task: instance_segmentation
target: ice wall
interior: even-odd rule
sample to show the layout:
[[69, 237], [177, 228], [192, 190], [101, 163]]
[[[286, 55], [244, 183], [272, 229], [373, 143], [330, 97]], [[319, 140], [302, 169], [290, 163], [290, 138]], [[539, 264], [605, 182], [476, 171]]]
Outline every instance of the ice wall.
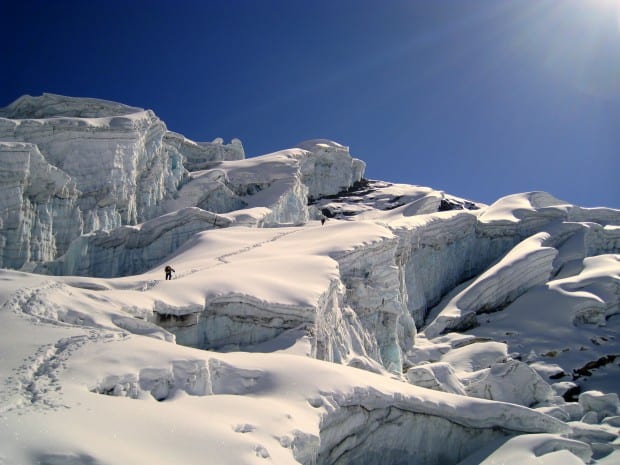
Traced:
[[425, 328], [425, 332], [428, 337], [434, 337], [449, 330], [463, 329], [472, 325], [477, 314], [496, 310], [515, 300], [519, 296], [532, 287], [546, 283], [550, 278], [557, 252], [556, 248], [544, 246], [549, 237], [547, 233], [538, 233], [525, 240], [509, 251], [502, 259], [479, 276], [464, 290], [446, 303], [439, 311], [439, 315]]
[[208, 168], [215, 163], [228, 160], [241, 160], [245, 158], [245, 154], [242, 143], [239, 139], [233, 139], [229, 144], [225, 144], [221, 138], [216, 139], [212, 142], [195, 142], [184, 137], [183, 135], [169, 131], [165, 134], [164, 143], [184, 155], [184, 166], [190, 171], [196, 171]]
[[[515, 405], [496, 403], [485, 408], [481, 404], [466, 413], [450, 407], [450, 397], [434, 404], [412, 402], [402, 395], [397, 394], [392, 398], [375, 390], [356, 389], [351, 393], [316, 400], [312, 406], [325, 408], [328, 413], [323, 417], [320, 427], [320, 443], [317, 465], [369, 465], [379, 463], [399, 464], [412, 463], [428, 465], [442, 463], [456, 463], [484, 445], [494, 440], [525, 432], [565, 432], [569, 429], [557, 420]], [[450, 438], [450, 447], [446, 447], [446, 438]]]
[[269, 154], [239, 162], [229, 162], [220, 164], [214, 171], [224, 173], [223, 180], [232, 192], [250, 208], [268, 208], [269, 212], [260, 220], [260, 225], [267, 227], [285, 224], [305, 224], [308, 220], [308, 188], [301, 175], [301, 160], [310, 154], [300, 150], [290, 149]]
[[126, 115], [94, 118], [60, 117], [43, 119], [0, 119], [0, 140], [23, 141], [35, 144], [48, 162], [64, 172], [73, 180], [80, 193], [78, 204], [83, 218], [83, 233], [105, 228], [109, 230], [127, 224], [135, 224], [150, 218], [158, 213], [157, 205], [163, 199], [175, 192], [187, 175], [179, 152], [164, 144], [163, 138], [167, 128], [151, 110]]
[[79, 192], [71, 178], [66, 173], [47, 162], [35, 144], [18, 142], [0, 142], [0, 210], [3, 214], [0, 218], [0, 267], [19, 268], [31, 262], [47, 261], [53, 259], [59, 251], [66, 250], [71, 240], [81, 232], [81, 218], [77, 207]]
[[184, 309], [177, 316], [166, 308], [156, 308], [156, 323], [175, 334], [178, 343], [198, 348], [221, 349], [236, 347], [244, 347], [270, 340], [286, 331], [308, 325], [312, 323], [313, 308], [276, 305], [243, 294], [233, 294], [214, 299], [206, 303], [204, 308]]
[[338, 261], [341, 279], [346, 289], [344, 305], [352, 309], [362, 329], [360, 341], [366, 341], [363, 345], [364, 353], [390, 371], [400, 373], [403, 361], [402, 354], [414, 341], [416, 329], [413, 321], [407, 309], [407, 291], [402, 282], [402, 269], [395, 263], [398, 238], [385, 239], [348, 252], [336, 254], [334, 258]]
[[350, 156], [348, 148], [332, 141], [320, 139], [306, 141], [298, 144], [298, 147], [311, 153], [312, 156], [304, 157], [301, 165], [302, 181], [308, 188], [308, 195], [312, 200], [323, 196], [336, 194], [341, 191], [345, 190], [363, 178], [366, 163]]
[[[111, 107], [104, 102], [100, 106], [94, 101], [85, 102], [83, 109], [74, 99], [64, 100], [56, 98], [39, 108], [39, 100], [26, 98], [3, 114], [29, 117], [25, 119], [0, 118], [0, 141], [4, 141], [2, 149], [5, 171], [12, 171], [3, 182], [3, 186], [20, 178], [22, 195], [21, 206], [2, 211], [4, 241], [1, 256], [16, 255], [9, 250], [30, 250], [29, 254], [18, 252], [20, 263], [14, 258], [5, 259], [4, 265], [17, 268], [28, 264], [52, 260], [66, 252], [71, 241], [84, 233], [100, 230], [108, 231], [129, 224], [135, 224], [158, 214], [161, 200], [172, 195], [186, 178], [187, 173], [182, 163], [182, 154], [163, 143], [166, 127], [151, 111], [127, 112], [135, 110], [121, 105]], [[31, 152], [30, 159], [37, 157], [37, 163], [24, 163], [16, 148], [20, 144]], [[16, 221], [21, 224], [19, 233], [7, 232]], [[46, 118], [57, 111], [66, 116]], [[70, 188], [58, 187], [59, 179]], [[98, 116], [109, 111], [117, 116]], [[36, 120], [30, 116], [46, 116]], [[3, 200], [14, 203], [16, 198]]]
[[108, 277], [124, 276], [134, 274], [138, 274], [159, 264], [173, 251], [177, 249], [193, 235], [204, 230], [230, 226], [232, 220], [197, 208], [186, 208], [144, 223], [138, 226], [125, 226], [109, 231], [101, 230], [90, 234], [82, 235], [72, 242], [67, 252], [56, 260], [39, 264], [34, 271], [38, 273], [60, 275], [74, 275]]
[[[164, 213], [162, 202], [175, 196], [178, 190], [189, 178], [186, 166], [244, 157], [243, 148], [239, 139], [227, 145], [218, 140], [211, 143], [196, 143], [168, 131], [163, 123], [152, 111], [97, 99], [87, 99], [45, 94], [39, 97], [24, 96], [0, 110], [0, 156], [2, 160], [2, 203], [0, 257], [3, 266], [18, 268], [56, 259], [67, 251], [72, 240], [95, 231], [110, 231], [123, 226], [144, 222]], [[80, 239], [80, 248], [92, 239]]]
[[231, 294], [211, 299], [202, 307], [175, 309], [156, 304], [154, 323], [175, 334], [177, 343], [199, 348], [217, 350], [230, 350], [238, 348], [253, 351], [262, 351], [261, 344], [267, 342], [269, 347], [292, 345], [295, 339], [307, 334], [313, 335], [308, 341], [308, 356], [326, 361], [353, 366], [377, 372], [382, 371], [380, 345], [371, 328], [364, 324], [358, 314], [345, 304], [345, 288], [339, 280], [331, 281], [315, 305], [286, 305], [267, 302], [245, 294]]

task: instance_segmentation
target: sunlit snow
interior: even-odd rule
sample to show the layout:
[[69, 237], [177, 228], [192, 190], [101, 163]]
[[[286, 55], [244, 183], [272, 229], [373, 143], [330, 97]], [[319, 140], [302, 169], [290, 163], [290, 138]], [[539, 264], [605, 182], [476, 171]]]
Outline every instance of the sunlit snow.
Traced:
[[[514, 194], [489, 206], [426, 187], [364, 179], [364, 162], [352, 157], [347, 146], [321, 139], [247, 160], [240, 141], [197, 143], [170, 131], [153, 112], [112, 102], [48, 95], [23, 97], [0, 111], [0, 411], [0, 464], [305, 464], [333, 465], [474, 464], [611, 464], [620, 462], [620, 339], [620, 210], [579, 208], [541, 192]], [[174, 267], [173, 280], [164, 280], [164, 265]]]

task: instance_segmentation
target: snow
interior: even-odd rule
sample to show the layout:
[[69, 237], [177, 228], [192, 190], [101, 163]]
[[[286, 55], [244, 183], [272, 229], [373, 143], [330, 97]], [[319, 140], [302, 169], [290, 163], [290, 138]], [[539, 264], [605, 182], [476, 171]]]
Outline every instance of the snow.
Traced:
[[[168, 130], [154, 113], [112, 102], [48, 95], [22, 98], [0, 112], [0, 254], [4, 268], [0, 270], [0, 464], [317, 464], [321, 465], [428, 464], [618, 464], [619, 431], [620, 211], [571, 206], [543, 192], [514, 194], [487, 206], [428, 188], [363, 179], [364, 164], [339, 143], [320, 139], [246, 161], [240, 140], [196, 143]], [[168, 263], [176, 270], [173, 280], [164, 281], [163, 268]]]
[[529, 193], [515, 194], [504, 197], [498, 200], [482, 213], [481, 217], [481, 221], [489, 223], [496, 222], [518, 222], [522, 220], [533, 213], [547, 212], [557, 210], [562, 211], [571, 206], [544, 192], [533, 192]]
[[591, 451], [580, 442], [548, 434], [539, 434], [535, 435], [520, 436], [507, 441], [487, 458], [479, 462], [470, 460], [461, 461], [458, 465], [492, 465], [498, 463], [509, 465], [534, 465], [538, 464], [553, 465], [566, 465], [587, 463], [591, 457]]

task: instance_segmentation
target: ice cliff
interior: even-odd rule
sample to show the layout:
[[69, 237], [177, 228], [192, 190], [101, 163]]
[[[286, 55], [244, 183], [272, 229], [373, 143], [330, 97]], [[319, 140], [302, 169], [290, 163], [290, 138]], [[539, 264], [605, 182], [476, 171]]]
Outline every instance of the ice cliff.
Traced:
[[[342, 379], [303, 392], [302, 403], [313, 412], [311, 426], [276, 434], [280, 446], [300, 464], [459, 463], [490, 442], [518, 448], [507, 437], [529, 432], [540, 450], [563, 450], [583, 463], [611, 456], [617, 448], [620, 302], [620, 211], [606, 208], [589, 209], [569, 204], [543, 192], [515, 194], [485, 205], [429, 188], [364, 179], [365, 163], [351, 156], [348, 147], [323, 139], [307, 141], [285, 150], [246, 159], [240, 140], [198, 143], [170, 131], [152, 111], [107, 101], [46, 95], [22, 98], [0, 111], [0, 266], [20, 271], [2, 271], [3, 309], [59, 331], [87, 328], [90, 334], [72, 342], [57, 342], [34, 359], [62, 361], [78, 348], [110, 343], [118, 363], [90, 354], [103, 368], [78, 370], [91, 395], [177, 401], [177, 397], [262, 396], [287, 372], [277, 364], [306, 358], [329, 362], [329, 370], [313, 360], [306, 369]], [[24, 376], [22, 397], [35, 399], [50, 382], [38, 371]], [[173, 282], [162, 281], [162, 267], [169, 262], [177, 269]], [[239, 361], [238, 352], [254, 352], [255, 370]], [[361, 387], [352, 382], [355, 367], [372, 379]], [[274, 447], [253, 445], [257, 457], [269, 458]], [[240, 422], [234, 432], [252, 436], [255, 426]], [[134, 347], [136, 359], [125, 360], [121, 346]], [[172, 351], [154, 364], [147, 353]], [[455, 447], [446, 451], [441, 438], [451, 436]], [[258, 354], [278, 356], [278, 362], [263, 361]]]
[[[102, 248], [101, 255], [108, 257], [114, 252], [103, 247], [100, 238], [93, 238], [91, 245], [85, 245], [84, 235], [101, 231], [109, 232], [126, 225], [137, 225], [184, 207], [197, 207], [215, 213], [224, 213], [249, 208], [236, 222], [267, 226], [285, 223], [304, 223], [309, 217], [307, 198], [337, 193], [360, 181], [363, 175], [364, 163], [349, 156], [347, 148], [328, 141], [310, 141], [293, 150], [245, 162], [242, 144], [237, 138], [227, 145], [219, 138], [209, 143], [197, 143], [170, 131], [152, 111], [95, 99], [82, 99], [45, 94], [39, 97], [24, 96], [0, 111], [0, 130], [3, 188], [13, 190], [2, 198], [13, 197], [3, 210], [3, 233], [0, 251], [1, 264], [13, 268], [31, 269], [39, 263], [53, 261], [67, 252], [71, 241], [80, 237], [80, 249], [91, 255]], [[70, 263], [65, 266], [65, 271], [108, 276], [146, 270], [135, 266], [123, 270], [119, 266], [88, 268]], [[36, 181], [53, 169], [57, 178], [64, 176], [67, 187], [57, 186], [58, 182], [35, 186]], [[170, 247], [146, 253], [146, 263], [171, 252], [179, 245], [178, 241]], [[54, 266], [54, 273], [62, 272], [62, 266]], [[225, 218], [219, 226], [230, 223]]]
[[[40, 97], [25, 96], [0, 111], [0, 132], [3, 187], [11, 188], [12, 203], [3, 210], [2, 221], [12, 218], [13, 227], [9, 224], [3, 230], [18, 229], [14, 224], [21, 223], [21, 229], [11, 234], [4, 234], [0, 257], [2, 265], [16, 268], [52, 260], [66, 252], [70, 242], [83, 234], [137, 224], [164, 213], [160, 207], [161, 201], [173, 197], [189, 176], [183, 160], [189, 164], [243, 158], [243, 148], [238, 140], [228, 146], [221, 143], [198, 144], [168, 131], [164, 123], [151, 111], [95, 99], [81, 99], [45, 94]], [[58, 189], [57, 183], [37, 183], [49, 170], [54, 170], [56, 178], [64, 176], [71, 188]], [[18, 164], [15, 153], [19, 150], [23, 161]], [[17, 257], [11, 250], [21, 251]]]

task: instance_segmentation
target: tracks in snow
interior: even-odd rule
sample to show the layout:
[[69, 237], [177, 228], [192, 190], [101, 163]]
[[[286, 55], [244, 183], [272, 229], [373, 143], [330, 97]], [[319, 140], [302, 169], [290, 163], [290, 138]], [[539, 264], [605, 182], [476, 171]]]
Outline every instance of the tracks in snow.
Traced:
[[216, 259], [223, 264], [231, 263], [227, 259], [234, 256], [240, 255], [246, 253], [270, 243], [276, 242], [282, 238], [299, 232], [302, 229], [294, 229], [296, 230], [288, 231], [277, 234], [269, 239], [255, 243], [251, 245], [247, 246], [236, 251], [232, 252], [216, 257]]
[[[270, 243], [275, 242], [289, 235], [298, 233], [301, 229], [293, 229], [295, 230], [279, 233], [270, 238], [241, 248], [218, 256], [213, 259], [218, 263], [193, 268], [185, 272], [175, 273], [175, 279], [177, 279], [197, 273], [218, 266], [230, 264], [229, 258], [244, 254]], [[139, 291], [145, 292], [150, 290], [159, 285], [161, 280], [157, 279], [153, 279], [148, 281], [144, 281], [138, 286], [132, 289]]]
[[[268, 239], [254, 243], [236, 250], [218, 256], [213, 259], [218, 263], [190, 269], [192, 270], [182, 273], [176, 273], [176, 279], [191, 275], [218, 266], [225, 265], [230, 263], [229, 258], [244, 254], [268, 244], [275, 242], [287, 236], [298, 233], [303, 229], [298, 228], [296, 229], [279, 233]], [[133, 289], [144, 292], [156, 287], [162, 280], [150, 280], [144, 282], [138, 287]]]
[[[10, 311], [19, 318], [27, 319], [34, 327], [60, 327], [87, 331], [86, 333], [60, 338], [56, 342], [39, 345], [33, 344], [36, 349], [20, 363], [0, 386], [0, 415], [25, 408], [34, 408], [40, 410], [57, 409], [70, 407], [62, 400], [62, 388], [59, 377], [73, 353], [85, 345], [94, 342], [122, 340], [128, 336], [124, 332], [101, 328], [87, 328], [57, 320], [58, 305], [51, 303], [50, 294], [63, 288], [63, 283], [49, 281], [34, 289], [21, 288], [0, 307], [0, 311]], [[32, 337], [34, 338], [42, 336], [33, 330]]]
[[[21, 288], [1, 305], [0, 310], [11, 311], [19, 317], [26, 319], [35, 326], [51, 326], [86, 330], [89, 332], [59, 339], [54, 343], [39, 345], [33, 354], [26, 357], [0, 387], [0, 415], [25, 408], [33, 408], [41, 410], [70, 408], [63, 400], [62, 387], [59, 378], [72, 354], [85, 345], [91, 343], [105, 341], [113, 342], [128, 337], [124, 332], [101, 328], [90, 328], [61, 321], [58, 314], [62, 309], [49, 297], [52, 293], [63, 291], [65, 284], [51, 280], [36, 288]], [[279, 233], [267, 239], [215, 257], [217, 264], [193, 269], [179, 277], [186, 276], [210, 268], [230, 263], [230, 258], [241, 255], [300, 231], [299, 228]], [[138, 290], [145, 291], [157, 285], [159, 281], [148, 281]]]
[[0, 388], [0, 415], [17, 410], [28, 408], [32, 408], [40, 410], [56, 410], [70, 407], [63, 399], [62, 387], [60, 381], [60, 375], [65, 368], [70, 357], [78, 350], [85, 345], [96, 342], [111, 342], [123, 339], [125, 335], [113, 332], [92, 330], [85, 334], [62, 338], [52, 344], [41, 345], [34, 354], [29, 356], [17, 367]]

